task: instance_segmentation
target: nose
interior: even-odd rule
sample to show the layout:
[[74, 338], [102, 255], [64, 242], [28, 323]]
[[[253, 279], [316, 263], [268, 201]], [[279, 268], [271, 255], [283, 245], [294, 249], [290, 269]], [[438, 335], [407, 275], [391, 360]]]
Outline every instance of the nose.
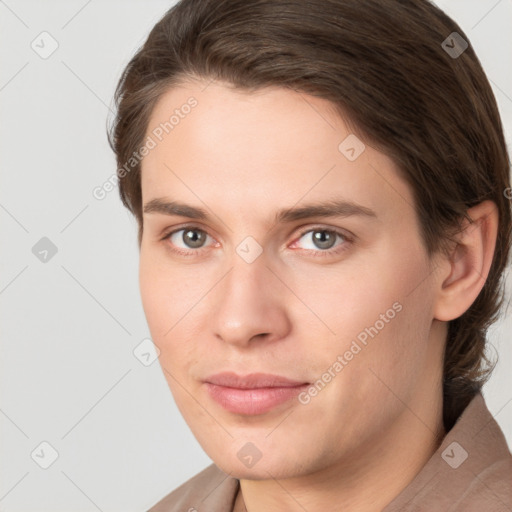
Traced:
[[231, 269], [215, 289], [215, 293], [210, 297], [214, 304], [212, 311], [212, 324], [215, 336], [224, 342], [241, 348], [249, 346], [255, 341], [270, 343], [285, 337], [291, 328], [290, 316], [287, 311], [286, 303], [290, 304], [290, 300], [286, 298], [286, 289], [267, 266], [266, 260], [261, 256], [251, 264], [240, 259], [234, 262]]

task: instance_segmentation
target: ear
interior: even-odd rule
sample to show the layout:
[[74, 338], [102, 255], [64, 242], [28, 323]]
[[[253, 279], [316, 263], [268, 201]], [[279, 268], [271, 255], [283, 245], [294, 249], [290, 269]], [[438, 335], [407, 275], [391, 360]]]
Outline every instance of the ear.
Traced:
[[439, 284], [437, 292], [437, 297], [434, 307], [434, 318], [443, 321], [449, 321], [459, 317], [472, 305], [483, 287], [490, 269], [496, 243], [498, 224], [498, 211], [495, 202], [487, 200], [469, 209], [468, 213], [473, 222], [464, 221], [463, 229], [457, 236], [457, 243], [450, 255], [443, 258], [439, 266], [442, 270], [439, 274]]

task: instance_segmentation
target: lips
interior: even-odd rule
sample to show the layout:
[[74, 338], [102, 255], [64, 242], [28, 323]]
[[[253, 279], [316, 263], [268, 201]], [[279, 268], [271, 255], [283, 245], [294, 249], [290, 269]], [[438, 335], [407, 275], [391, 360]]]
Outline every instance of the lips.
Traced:
[[243, 376], [230, 372], [223, 372], [204, 379], [205, 387], [210, 397], [228, 411], [236, 414], [249, 415], [263, 414], [295, 398], [298, 394], [309, 386], [309, 382], [293, 380], [282, 376], [262, 373], [255, 373]]

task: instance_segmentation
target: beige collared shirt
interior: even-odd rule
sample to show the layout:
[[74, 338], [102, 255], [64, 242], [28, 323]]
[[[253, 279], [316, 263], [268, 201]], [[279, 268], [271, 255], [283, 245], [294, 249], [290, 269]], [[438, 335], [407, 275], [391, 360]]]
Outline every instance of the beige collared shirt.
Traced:
[[[472, 400], [443, 440], [438, 449], [412, 481], [382, 512], [512, 512], [512, 457], [503, 433], [486, 406], [483, 396], [479, 393]], [[245, 508], [238, 480], [228, 475], [212, 464], [176, 489], [151, 508], [148, 512], [245, 512]]]

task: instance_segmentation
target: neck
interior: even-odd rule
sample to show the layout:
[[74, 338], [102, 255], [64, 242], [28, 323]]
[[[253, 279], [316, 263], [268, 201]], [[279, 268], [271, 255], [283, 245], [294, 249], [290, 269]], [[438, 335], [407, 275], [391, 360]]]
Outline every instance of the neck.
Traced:
[[[371, 446], [367, 446], [352, 464], [342, 463], [305, 476], [276, 480], [240, 480], [239, 501], [248, 512], [285, 512], [339, 510], [345, 512], [379, 512], [398, 495], [409, 484], [438, 448], [445, 434], [442, 422], [442, 410], [436, 416], [436, 420], [427, 424], [436, 424], [435, 431], [423, 424], [409, 411], [403, 415], [397, 438], [397, 432], [389, 433]], [[244, 510], [243, 506], [234, 510]]]
[[440, 378], [433, 382], [427, 382], [422, 391], [415, 399], [386, 431], [381, 431], [378, 437], [358, 449], [357, 453], [352, 454], [349, 461], [343, 460], [334, 465], [315, 472], [285, 479], [253, 480], [240, 480], [240, 490], [234, 510], [252, 512], [313, 512], [327, 510], [349, 512], [379, 512], [405, 489], [428, 461], [440, 445], [446, 433], [443, 424], [443, 399]]

